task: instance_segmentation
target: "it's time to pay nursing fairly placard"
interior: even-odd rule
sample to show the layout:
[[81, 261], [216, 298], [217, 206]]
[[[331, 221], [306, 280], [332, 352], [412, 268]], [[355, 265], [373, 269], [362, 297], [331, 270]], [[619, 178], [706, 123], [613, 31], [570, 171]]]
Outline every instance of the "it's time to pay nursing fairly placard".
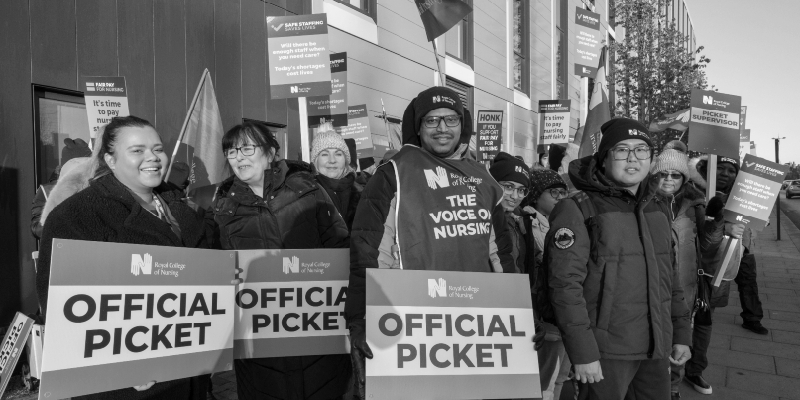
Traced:
[[232, 369], [233, 356], [234, 288], [230, 281], [234, 278], [235, 259], [232, 251], [182, 248], [53, 239], [49, 291], [47, 303], [47, 327], [49, 333], [45, 335], [41, 382], [39, 399], [60, 399], [147, 384], [152, 381], [162, 382]]
[[237, 250], [240, 277], [244, 281], [238, 288], [236, 296], [236, 325], [234, 341], [234, 355], [236, 359], [349, 353], [348, 329], [344, 317], [344, 310], [349, 274], [349, 248], [338, 249], [262, 250]]
[[366, 393], [368, 398], [383, 399], [438, 398], [469, 399], [535, 398], [541, 396], [537, 356], [533, 346], [534, 325], [528, 281], [507, 274], [381, 269], [366, 269], [366, 336], [374, 357], [366, 360]]
[[90, 138], [96, 139], [101, 127], [109, 123], [113, 117], [122, 117], [130, 115], [127, 94], [125, 77], [83, 77], [81, 82], [84, 93], [88, 122], [90, 130]]

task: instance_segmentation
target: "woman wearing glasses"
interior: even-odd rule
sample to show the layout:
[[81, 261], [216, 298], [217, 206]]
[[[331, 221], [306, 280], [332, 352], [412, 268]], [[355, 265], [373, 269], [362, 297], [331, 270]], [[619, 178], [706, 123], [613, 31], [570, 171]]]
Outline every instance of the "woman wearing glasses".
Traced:
[[505, 212], [506, 227], [512, 243], [512, 256], [517, 273], [526, 273], [528, 269], [526, 259], [527, 251], [525, 237], [526, 232], [521, 215], [520, 204], [527, 194], [530, 183], [528, 168], [524, 162], [505, 152], [500, 152], [495, 158], [490, 169], [490, 173], [503, 189], [503, 196], [501, 204]]
[[[212, 241], [215, 247], [228, 250], [266, 249], [349, 248], [347, 227], [328, 196], [316, 183], [310, 165], [301, 161], [275, 160], [279, 145], [265, 124], [246, 122], [232, 128], [223, 136], [221, 148], [234, 175], [220, 184], [213, 203], [206, 217], [214, 232]], [[310, 399], [321, 400], [338, 399], [346, 393], [351, 375], [351, 363], [348, 355], [326, 355], [320, 356], [284, 357], [235, 360], [238, 399]]]

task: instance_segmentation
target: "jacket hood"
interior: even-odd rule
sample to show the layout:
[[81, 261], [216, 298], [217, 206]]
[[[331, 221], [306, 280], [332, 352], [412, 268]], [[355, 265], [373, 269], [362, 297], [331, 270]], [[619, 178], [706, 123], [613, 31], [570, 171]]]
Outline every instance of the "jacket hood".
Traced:
[[688, 164], [689, 176], [689, 180], [699, 187], [701, 189], [705, 190], [708, 186], [706, 179], [702, 177], [702, 176], [698, 168], [700, 162], [708, 162], [708, 155], [701, 155], [703, 156], [692, 158], [690, 159]]
[[[622, 196], [631, 193], [627, 190], [613, 185], [599, 170], [597, 161], [593, 154], [570, 162], [568, 173], [569, 177], [576, 189], [582, 191], [603, 193], [610, 196]], [[638, 197], [656, 192], [658, 183], [652, 179], [648, 171], [648, 176], [641, 182], [646, 185], [646, 192], [639, 191]]]

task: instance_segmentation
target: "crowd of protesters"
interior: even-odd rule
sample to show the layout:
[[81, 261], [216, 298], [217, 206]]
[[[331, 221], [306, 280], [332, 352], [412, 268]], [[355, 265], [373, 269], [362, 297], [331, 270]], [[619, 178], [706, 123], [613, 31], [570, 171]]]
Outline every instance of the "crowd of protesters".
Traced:
[[[473, 119], [455, 91], [437, 86], [420, 93], [405, 109], [402, 124], [403, 147], [386, 155], [369, 173], [358, 170], [355, 152], [336, 131], [320, 132], [313, 138], [309, 163], [281, 159], [275, 135], [263, 124], [249, 121], [231, 128], [222, 137], [222, 151], [232, 174], [204, 199], [187, 200], [184, 191], [187, 168], [176, 167], [178, 178], [163, 182], [169, 162], [160, 136], [150, 122], [133, 116], [112, 118], [91, 152], [86, 143], [72, 142], [57, 179], [39, 189], [33, 208], [32, 233], [42, 240], [36, 280], [42, 315], [46, 316], [52, 238], [228, 250], [260, 249], [350, 248], [350, 277], [345, 310], [351, 344], [351, 354], [235, 360], [237, 388], [239, 399], [342, 399], [348, 396], [365, 397], [365, 358], [372, 358], [365, 331], [365, 268], [416, 269], [527, 274], [537, 331], [531, 344], [537, 351], [543, 399], [558, 399], [567, 382], [581, 399], [677, 399], [683, 379], [700, 393], [710, 394], [713, 388], [703, 379], [715, 308], [727, 305], [729, 281], [713, 287], [711, 279], [723, 260], [724, 236], [741, 238], [742, 248], [726, 274], [738, 284], [745, 328], [764, 335], [750, 229], [723, 220], [722, 211], [739, 167], [737, 160], [719, 157], [716, 171], [708, 171], [706, 158], [690, 159], [682, 142], [671, 142], [657, 155], [645, 125], [621, 117], [604, 124], [596, 154], [574, 160], [555, 145], [529, 166], [521, 159], [501, 151], [489, 166], [475, 161], [469, 149]], [[435, 210], [457, 195], [471, 195], [478, 207], [491, 211], [488, 231], [435, 240], [426, 210]], [[142, 382], [142, 386], [94, 395], [86, 398], [141, 399], [203, 399], [207, 395], [211, 379], [201, 376], [168, 382]], [[438, 191], [424, 170], [463, 177], [466, 183]], [[709, 199], [704, 192], [709, 172], [716, 173], [717, 193]]]

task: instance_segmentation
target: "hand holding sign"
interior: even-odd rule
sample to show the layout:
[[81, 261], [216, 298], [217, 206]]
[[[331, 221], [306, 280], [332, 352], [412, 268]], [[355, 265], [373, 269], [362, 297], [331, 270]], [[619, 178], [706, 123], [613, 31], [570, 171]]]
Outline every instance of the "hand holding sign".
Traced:
[[349, 327], [350, 331], [351, 353], [351, 359], [356, 377], [357, 395], [358, 399], [366, 399], [365, 391], [366, 369], [366, 363], [365, 358], [373, 359], [373, 353], [366, 340], [365, 325], [364, 319], [352, 322]]

